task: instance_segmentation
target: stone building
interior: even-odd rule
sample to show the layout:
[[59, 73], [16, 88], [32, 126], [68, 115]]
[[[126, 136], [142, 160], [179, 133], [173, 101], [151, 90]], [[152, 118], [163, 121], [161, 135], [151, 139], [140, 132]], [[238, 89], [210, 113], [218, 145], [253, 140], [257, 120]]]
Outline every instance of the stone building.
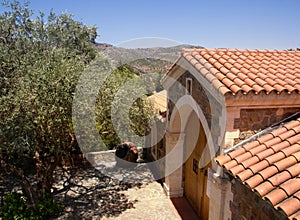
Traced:
[[252, 138], [240, 143], [233, 149], [225, 155], [218, 156], [215, 161], [224, 168], [228, 176], [227, 180], [231, 185], [231, 190], [233, 197], [230, 204], [231, 216], [232, 219], [262, 219], [266, 220], [281, 219], [300, 219], [300, 124], [300, 112], [252, 136]]
[[[170, 68], [161, 81], [167, 92], [166, 132], [164, 138], [163, 151], [166, 157], [160, 168], [165, 171], [164, 188], [169, 197], [178, 197], [185, 196], [198, 214], [201, 219], [225, 219], [238, 218], [244, 214], [235, 215], [233, 210], [243, 208], [240, 204], [248, 200], [236, 202], [236, 193], [244, 192], [246, 197], [251, 197], [259, 202], [266, 202], [260, 197], [256, 197], [251, 187], [247, 188], [243, 181], [236, 181], [236, 177], [226, 174], [230, 169], [223, 171], [224, 164], [217, 158], [218, 164], [212, 158], [233, 151], [241, 146], [240, 142], [253, 134], [258, 133], [274, 124], [300, 111], [300, 52], [294, 51], [244, 50], [212, 49], [184, 49], [181, 56]], [[254, 139], [250, 137], [248, 142]], [[254, 208], [248, 208], [254, 212]], [[153, 152], [157, 152], [154, 148]], [[252, 215], [248, 213], [248, 217]]]

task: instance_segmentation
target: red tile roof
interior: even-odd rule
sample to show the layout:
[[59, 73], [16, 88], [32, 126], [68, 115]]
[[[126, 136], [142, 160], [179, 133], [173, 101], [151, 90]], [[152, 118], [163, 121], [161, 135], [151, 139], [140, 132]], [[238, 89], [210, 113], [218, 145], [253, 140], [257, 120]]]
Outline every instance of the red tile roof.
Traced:
[[[268, 94], [272, 92], [279, 93], [300, 93], [300, 51], [259, 50], [217, 49], [183, 49], [182, 56], [210, 81], [220, 93], [224, 95], [228, 93], [233, 94], [240, 93], [247, 94], [251, 92], [258, 94], [262, 92]], [[173, 65], [168, 72], [174, 67]]]
[[283, 124], [255, 139], [243, 145], [239, 148], [225, 155], [221, 155], [214, 160], [234, 177], [238, 179], [268, 202], [272, 204], [274, 208], [284, 213], [291, 219], [300, 219], [300, 118], [298, 118]]

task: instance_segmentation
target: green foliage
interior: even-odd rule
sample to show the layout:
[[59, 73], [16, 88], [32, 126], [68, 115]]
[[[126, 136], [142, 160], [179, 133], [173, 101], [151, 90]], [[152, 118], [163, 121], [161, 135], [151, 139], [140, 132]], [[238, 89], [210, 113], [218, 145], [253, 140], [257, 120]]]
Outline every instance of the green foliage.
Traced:
[[22, 194], [16, 193], [13, 192], [13, 193], [8, 194], [4, 197], [2, 207], [1, 205], [0, 213], [0, 217], [2, 217], [4, 219], [24, 219], [27, 214], [26, 215], [26, 211], [27, 207], [23, 197], [22, 198]]
[[13, 192], [8, 194], [4, 196], [3, 203], [0, 210], [0, 216], [5, 220], [16, 220], [20, 219], [24, 220], [26, 219], [37, 220], [41, 220], [49, 218], [57, 215], [63, 211], [63, 206], [60, 204], [55, 202], [53, 198], [48, 194], [43, 194], [40, 201], [37, 204], [36, 208], [31, 206], [27, 206], [28, 199], [26, 196], [20, 193]]
[[[109, 149], [113, 149], [123, 141], [130, 141], [129, 136], [127, 140], [120, 139], [120, 134], [116, 132], [116, 125], [119, 132], [120, 131], [128, 131], [129, 128], [136, 134], [140, 136], [144, 135], [149, 126], [149, 121], [153, 113], [152, 106], [147, 101], [145, 96], [137, 99], [133, 102], [129, 101], [132, 95], [128, 93], [126, 101], [123, 96], [122, 99], [116, 95], [120, 92], [120, 90], [127, 82], [131, 81], [139, 81], [137, 80], [133, 80], [137, 77], [134, 72], [132, 68], [128, 65], [121, 65], [108, 76], [101, 88], [98, 95], [96, 103], [95, 114], [97, 125], [98, 130], [101, 137], [104, 143]], [[113, 124], [112, 118], [113, 110], [113, 105], [117, 109], [119, 118], [116, 122], [120, 122], [126, 118], [128, 112], [123, 110], [130, 105], [129, 117], [130, 121], [130, 127], [119, 127], [119, 123]], [[136, 85], [132, 85], [130, 86], [138, 88], [140, 86], [137, 82]], [[143, 144], [141, 143], [134, 143], [137, 144]]]
[[[0, 165], [8, 169], [19, 177], [24, 192], [32, 205], [36, 206], [43, 192], [50, 192], [53, 181], [52, 176], [54, 170], [63, 157], [67, 156], [74, 148], [74, 137], [72, 129], [72, 107], [73, 95], [80, 75], [86, 66], [97, 54], [94, 44], [97, 35], [95, 27], [89, 27], [74, 20], [70, 14], [55, 15], [52, 11], [47, 17], [42, 13], [35, 15], [27, 3], [23, 6], [17, 1], [6, 4], [7, 10], [0, 15]], [[36, 186], [26, 178], [23, 164], [24, 158], [30, 158], [36, 168]]]

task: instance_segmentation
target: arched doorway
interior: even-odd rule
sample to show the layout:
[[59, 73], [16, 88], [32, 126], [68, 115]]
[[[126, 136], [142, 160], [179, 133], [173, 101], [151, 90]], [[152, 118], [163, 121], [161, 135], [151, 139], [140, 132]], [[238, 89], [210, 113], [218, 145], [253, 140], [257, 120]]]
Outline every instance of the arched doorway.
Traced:
[[207, 187], [208, 169], [211, 165], [211, 163], [202, 168], [199, 168], [199, 162], [207, 143], [207, 139], [202, 125], [196, 113], [192, 111], [188, 119], [185, 129], [185, 139], [184, 156], [186, 160], [183, 171], [184, 195], [197, 213], [201, 219], [208, 219], [209, 209], [209, 199], [206, 193]]
[[[182, 166], [177, 169], [172, 173], [169, 172], [164, 185], [167, 195], [176, 197], [184, 195], [198, 214], [200, 219], [208, 219], [209, 209], [209, 199], [206, 194], [207, 188], [208, 172], [208, 168], [211, 167], [211, 160], [215, 155], [215, 151], [208, 123], [206, 118], [201, 108], [191, 96], [185, 95], [177, 101], [175, 110], [173, 109], [168, 127], [167, 139], [166, 144], [167, 154], [173, 150], [176, 146], [181, 148], [182, 150], [180, 155], [179, 152], [177, 158], [173, 158], [173, 160], [182, 161]], [[166, 159], [166, 168], [175, 161]], [[203, 167], [199, 167], [201, 163]]]

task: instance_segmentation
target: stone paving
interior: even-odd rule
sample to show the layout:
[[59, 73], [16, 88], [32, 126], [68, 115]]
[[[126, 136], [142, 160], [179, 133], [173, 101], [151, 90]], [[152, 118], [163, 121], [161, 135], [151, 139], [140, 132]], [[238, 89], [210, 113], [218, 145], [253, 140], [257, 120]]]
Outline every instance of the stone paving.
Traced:
[[144, 185], [140, 188], [136, 187], [128, 190], [123, 193], [127, 196], [129, 200], [135, 200], [137, 201], [132, 209], [128, 209], [123, 212], [117, 217], [108, 217], [110, 218], [104, 217], [100, 219], [107, 220], [111, 220], [115, 219], [117, 220], [130, 219], [134, 219], [152, 220], [156, 219], [165, 220], [172, 220], [181, 219], [173, 205], [170, 199], [166, 197], [160, 184], [156, 182], [152, 182]]
[[[111, 152], [107, 154], [102, 154], [96, 161], [96, 167], [100, 172], [104, 172], [106, 176], [107, 175], [116, 178], [120, 181], [126, 181], [138, 183], [143, 184], [139, 187], [134, 187], [119, 193], [123, 193], [129, 201], [135, 201], [133, 208], [128, 209], [121, 213], [120, 215], [112, 217], [102, 217], [101, 219], [105, 220], [122, 219], [135, 219], [152, 220], [156, 219], [167, 220], [173, 219], [171, 220], [181, 219], [181, 218], [173, 205], [171, 200], [166, 196], [162, 187], [161, 184], [156, 181], [146, 163], [140, 163], [133, 167], [126, 169], [120, 169], [116, 168], [114, 158], [114, 154], [113, 157]], [[95, 216], [94, 219], [98, 219]]]

